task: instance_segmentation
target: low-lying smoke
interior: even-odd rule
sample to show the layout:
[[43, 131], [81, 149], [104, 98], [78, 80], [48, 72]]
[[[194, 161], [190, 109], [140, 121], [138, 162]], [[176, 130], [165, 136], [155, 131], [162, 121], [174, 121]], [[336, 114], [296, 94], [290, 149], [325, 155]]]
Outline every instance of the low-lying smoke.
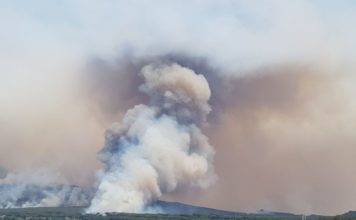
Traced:
[[80, 187], [76, 186], [60, 185], [46, 186], [46, 187], [37, 185], [25, 184], [1, 184], [0, 187], [0, 208], [15, 208], [38, 207], [53, 207], [76, 206], [85, 206], [89, 204], [90, 200], [90, 195], [91, 193], [89, 189], [86, 190]]
[[143, 212], [149, 204], [168, 192], [172, 192], [180, 188], [190, 186], [206, 187], [214, 180], [213, 161], [214, 150], [208, 141], [207, 137], [203, 135], [200, 129], [206, 122], [207, 114], [211, 111], [208, 103], [211, 93], [208, 83], [203, 75], [198, 75], [191, 70], [176, 64], [153, 64], [143, 67], [141, 73], [144, 83], [138, 88], [149, 97], [150, 101], [148, 105], [140, 104], [127, 111], [121, 124], [115, 124], [106, 133], [106, 143], [99, 156], [100, 160], [104, 163], [105, 168], [100, 176], [98, 190], [87, 211], [91, 213], [100, 212]]
[[2, 179], [6, 178], [6, 177], [8, 173], [8, 171], [4, 168], [0, 166], [0, 179]]
[[93, 189], [88, 187], [81, 187], [67, 184], [57, 176], [54, 176], [54, 172], [47, 170], [39, 170], [36, 172], [32, 171], [21, 173], [9, 173], [1, 178], [0, 179], [0, 208], [13, 208], [36, 207], [48, 207], [71, 206], [88, 206], [93, 195]]

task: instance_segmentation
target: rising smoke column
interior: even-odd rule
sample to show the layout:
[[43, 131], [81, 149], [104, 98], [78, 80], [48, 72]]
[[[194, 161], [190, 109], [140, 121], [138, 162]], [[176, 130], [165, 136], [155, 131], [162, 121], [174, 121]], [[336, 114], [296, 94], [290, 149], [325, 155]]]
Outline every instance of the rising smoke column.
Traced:
[[142, 212], [152, 202], [156, 200], [164, 193], [174, 191], [182, 187], [196, 186], [201, 187], [206, 187], [214, 181], [215, 177], [212, 164], [214, 151], [207, 138], [202, 134], [200, 127], [206, 124], [206, 118], [211, 109], [208, 103], [211, 93], [207, 80], [202, 75], [198, 75], [194, 72], [177, 64], [153, 64], [143, 67], [141, 72], [144, 82], [139, 89], [150, 97], [150, 105], [139, 104], [134, 107], [127, 112], [121, 124], [114, 124], [106, 133], [106, 143], [99, 156], [104, 165], [104, 169], [101, 175], [98, 190], [87, 211], [91, 213], [102, 212]]

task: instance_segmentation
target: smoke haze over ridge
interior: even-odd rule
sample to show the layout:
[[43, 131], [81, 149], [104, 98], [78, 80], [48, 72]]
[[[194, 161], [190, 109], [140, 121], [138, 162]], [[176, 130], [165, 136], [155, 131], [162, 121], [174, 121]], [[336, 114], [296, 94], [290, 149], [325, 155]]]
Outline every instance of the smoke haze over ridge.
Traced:
[[[209, 126], [202, 128], [215, 148], [215, 167], [218, 178], [215, 184], [206, 190], [191, 189], [195, 193], [179, 191], [167, 194], [164, 198], [231, 210], [254, 211], [260, 208], [296, 212], [338, 213], [355, 208], [355, 140], [355, 65], [355, 49], [353, 25], [355, 6], [344, 2], [336, 6], [332, 3], [269, 1], [264, 2], [242, 1], [193, 1], [185, 6], [181, 2], [118, 1], [118, 3], [61, 2], [60, 8], [50, 3], [28, 5], [8, 1], [1, 8], [2, 26], [9, 31], [2, 33], [0, 100], [0, 164], [11, 173], [28, 169], [37, 170], [45, 167], [60, 175], [66, 183], [88, 186], [96, 185], [94, 174], [101, 166], [96, 157], [104, 142], [104, 131], [114, 122], [120, 122], [127, 110], [141, 103], [149, 105], [149, 98], [137, 89], [144, 81], [139, 75], [143, 66], [151, 63], [178, 64], [204, 76], [208, 81], [211, 91], [210, 105], [212, 110], [208, 117]], [[77, 155], [81, 155], [82, 160], [77, 160]]]

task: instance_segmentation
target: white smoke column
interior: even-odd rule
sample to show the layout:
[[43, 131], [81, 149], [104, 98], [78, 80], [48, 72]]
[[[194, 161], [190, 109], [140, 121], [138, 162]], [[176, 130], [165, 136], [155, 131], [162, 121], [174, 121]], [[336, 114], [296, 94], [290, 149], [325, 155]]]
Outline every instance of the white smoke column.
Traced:
[[99, 155], [100, 160], [104, 163], [105, 169], [102, 173], [98, 190], [87, 211], [91, 213], [116, 212], [143, 212], [148, 205], [159, 198], [163, 193], [175, 191], [179, 188], [193, 186], [206, 187], [214, 181], [215, 177], [212, 165], [214, 151], [207, 138], [202, 133], [199, 126], [206, 124], [206, 117], [210, 110], [208, 102], [210, 95], [210, 89], [206, 79], [202, 75], [198, 75], [191, 70], [175, 64], [165, 65], [157, 65], [151, 64], [143, 68], [141, 72], [144, 82], [139, 89], [150, 97], [150, 105], [137, 105], [128, 111], [120, 125], [115, 124], [106, 132], [106, 143]]

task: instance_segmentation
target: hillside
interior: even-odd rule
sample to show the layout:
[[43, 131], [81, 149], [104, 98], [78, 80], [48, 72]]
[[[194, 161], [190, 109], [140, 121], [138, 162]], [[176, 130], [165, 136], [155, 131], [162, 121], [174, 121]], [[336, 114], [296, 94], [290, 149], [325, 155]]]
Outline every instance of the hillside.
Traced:
[[[159, 209], [164, 213], [170, 213], [168, 214], [140, 214], [118, 213], [107, 213], [106, 215], [92, 214], [84, 214], [85, 207], [49, 207], [27, 208], [0, 209], [0, 219], [129, 219], [204, 219], [301, 219], [302, 216], [289, 213], [268, 212], [254, 213], [250, 213], [234, 212], [208, 208], [173, 202], [159, 201], [152, 206]], [[313, 215], [307, 216], [307, 219], [341, 219], [356, 219], [355, 212], [349, 212], [342, 215], [333, 217]]]

